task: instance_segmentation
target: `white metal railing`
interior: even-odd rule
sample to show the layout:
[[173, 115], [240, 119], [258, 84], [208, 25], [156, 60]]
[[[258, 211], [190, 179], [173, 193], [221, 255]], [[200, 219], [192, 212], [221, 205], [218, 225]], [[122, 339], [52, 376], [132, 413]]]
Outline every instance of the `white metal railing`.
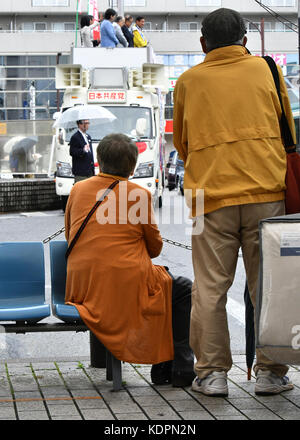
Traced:
[[[27, 30], [19, 29], [17, 30], [0, 30], [0, 34], [26, 34], [39, 33], [43, 34], [52, 33], [56, 34], [58, 33], [65, 34], [65, 33], [69, 34], [73, 33], [75, 35], [75, 30], [63, 30], [65, 31], [51, 29], [47, 30]], [[201, 32], [200, 28], [198, 29], [146, 29], [144, 33], [185, 33], [189, 32], [190, 33], [199, 33]], [[293, 31], [289, 29], [283, 29], [265, 29], [265, 33], [290, 33]], [[254, 33], [257, 32], [258, 34], [258, 30], [254, 29], [248, 29], [248, 32]]]
[[74, 33], [74, 35], [76, 31], [74, 30], [55, 30], [51, 29], [45, 30], [37, 30], [31, 29], [33, 30], [15, 29], [9, 29], [7, 30], [0, 30], [0, 33], [6, 33], [10, 34], [23, 33], [27, 34], [34, 33]]

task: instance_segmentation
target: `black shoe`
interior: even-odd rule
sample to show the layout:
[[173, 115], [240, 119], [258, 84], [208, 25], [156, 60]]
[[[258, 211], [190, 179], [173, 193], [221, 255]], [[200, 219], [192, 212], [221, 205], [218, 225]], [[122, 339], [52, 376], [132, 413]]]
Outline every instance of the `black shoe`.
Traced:
[[195, 371], [173, 371], [172, 376], [172, 383], [173, 387], [185, 387], [191, 385], [196, 375], [194, 372]]
[[151, 380], [153, 384], [158, 385], [170, 384], [172, 381], [172, 361], [166, 361], [168, 362], [163, 362], [158, 364], [152, 365], [151, 372]]

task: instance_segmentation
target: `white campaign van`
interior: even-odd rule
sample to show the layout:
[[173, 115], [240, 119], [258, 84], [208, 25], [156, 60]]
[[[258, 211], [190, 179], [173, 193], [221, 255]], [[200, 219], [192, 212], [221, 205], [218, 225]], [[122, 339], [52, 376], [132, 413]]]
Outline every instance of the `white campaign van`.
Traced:
[[[117, 119], [106, 124], [92, 124], [87, 132], [92, 137], [94, 157], [96, 161], [96, 149], [99, 142], [103, 137], [111, 133], [122, 133], [127, 135], [135, 141], [139, 150], [138, 162], [132, 180], [150, 191], [153, 197], [153, 203], [162, 206], [162, 199], [164, 183], [164, 107], [165, 95], [168, 91], [168, 82], [163, 65], [153, 63], [153, 53], [150, 48], [117, 48], [113, 49], [101, 48], [80, 48], [72, 50], [73, 65], [57, 65], [56, 70], [56, 89], [65, 89], [61, 111], [53, 116], [58, 119], [60, 113], [71, 107], [84, 104], [105, 106]], [[69, 152], [69, 142], [71, 137], [77, 129], [76, 121], [71, 129], [57, 129], [54, 144], [54, 151], [56, 163], [56, 193], [61, 196], [64, 209], [69, 194], [74, 182], [74, 177], [72, 173], [72, 161]], [[99, 164], [95, 163], [96, 172]]]

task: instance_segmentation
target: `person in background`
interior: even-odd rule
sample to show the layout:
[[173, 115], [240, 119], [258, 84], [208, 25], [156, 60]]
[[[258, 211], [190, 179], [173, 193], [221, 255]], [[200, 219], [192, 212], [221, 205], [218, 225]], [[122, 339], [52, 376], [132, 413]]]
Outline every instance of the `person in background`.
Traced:
[[[94, 39], [94, 25], [93, 28], [91, 30], [91, 40], [94, 48], [100, 45], [100, 34], [98, 39]], [[91, 25], [93, 25], [95, 22], [95, 17], [90, 15], [91, 21]], [[99, 26], [99, 34], [100, 32], [100, 22], [98, 21], [96, 21], [97, 26], [95, 27]]]
[[127, 14], [126, 16], [125, 14], [125, 23], [122, 27], [122, 30], [125, 37], [128, 43], [128, 47], [134, 47], [133, 37], [133, 33], [131, 27], [133, 22], [133, 18], [132, 16]]
[[74, 134], [72, 136], [69, 143], [70, 147], [70, 154], [72, 157], [72, 172], [75, 177], [75, 183], [88, 178], [94, 176], [95, 172], [94, 165], [94, 159], [92, 145], [92, 140], [87, 131], [89, 124], [89, 120], [77, 120], [78, 131]]
[[124, 18], [121, 16], [117, 16], [116, 21], [112, 23], [115, 31], [116, 36], [119, 41], [117, 47], [128, 47], [128, 43], [124, 35], [122, 29], [123, 24], [124, 26]]
[[81, 28], [80, 32], [81, 40], [81, 46], [85, 48], [90, 48], [94, 47], [93, 44], [92, 37], [91, 33], [93, 29], [99, 25], [99, 22], [89, 15], [86, 15], [81, 18]]
[[133, 33], [134, 47], [146, 47], [148, 43], [146, 38], [143, 32], [143, 28], [145, 23], [145, 18], [142, 16], [138, 16], [136, 19], [135, 25], [133, 27]]
[[101, 24], [100, 28], [101, 42], [101, 47], [108, 47], [113, 48], [117, 46], [119, 42], [119, 41], [116, 36], [112, 22], [114, 21], [117, 15], [115, 10], [110, 8], [106, 10], [104, 15], [104, 19]]

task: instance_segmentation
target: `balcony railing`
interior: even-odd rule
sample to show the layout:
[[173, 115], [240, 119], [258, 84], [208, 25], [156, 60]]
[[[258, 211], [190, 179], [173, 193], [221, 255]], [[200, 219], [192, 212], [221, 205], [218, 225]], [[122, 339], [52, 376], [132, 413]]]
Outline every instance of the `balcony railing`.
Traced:
[[[74, 33], [75, 35], [76, 30], [55, 30], [51, 29], [45, 30], [28, 30], [19, 29], [15, 30], [0, 30], [0, 34], [18, 34], [23, 33], [21, 34], [44, 33], [63, 33], [61, 34], [69, 33], [67, 34]], [[201, 32], [200, 26], [198, 29], [155, 29], [143, 30], [147, 33], [188, 33], [197, 33]], [[289, 33], [293, 31], [290, 29], [265, 29], [265, 33], [278, 33], [282, 32], [285, 33]], [[254, 33], [259, 31], [256, 29], [249, 29], [248, 32]]]

